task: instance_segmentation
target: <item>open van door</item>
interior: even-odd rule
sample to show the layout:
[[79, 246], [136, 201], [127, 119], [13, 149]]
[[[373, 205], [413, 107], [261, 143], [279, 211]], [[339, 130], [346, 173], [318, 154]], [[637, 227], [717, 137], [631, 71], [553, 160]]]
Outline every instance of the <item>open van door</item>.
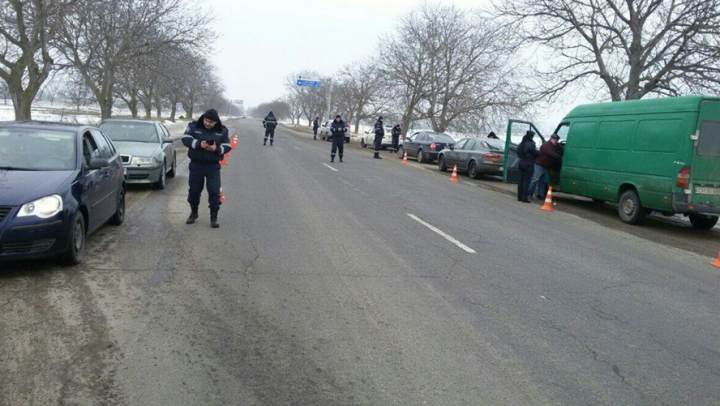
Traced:
[[[546, 141], [545, 139], [537, 128], [532, 122], [520, 120], [511, 119], [508, 123], [506, 134], [504, 157], [503, 178], [505, 183], [517, 183], [519, 178], [519, 157], [517, 153], [517, 148], [519, 143], [527, 130], [531, 129], [540, 137], [541, 143]], [[513, 143], [513, 137], [518, 141]]]
[[[712, 100], [703, 100], [700, 109], [696, 132], [692, 138], [695, 140], [694, 145], [692, 163], [688, 163], [678, 176], [678, 187], [690, 188], [690, 204], [695, 205], [720, 207], [720, 101]], [[691, 172], [689, 185], [682, 185], [681, 178], [687, 178], [687, 171]]]

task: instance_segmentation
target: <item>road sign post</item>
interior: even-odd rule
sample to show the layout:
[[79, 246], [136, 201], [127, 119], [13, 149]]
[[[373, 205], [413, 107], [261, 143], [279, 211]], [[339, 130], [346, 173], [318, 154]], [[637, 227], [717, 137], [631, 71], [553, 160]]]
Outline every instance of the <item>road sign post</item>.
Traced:
[[299, 75], [296, 81], [296, 85], [302, 87], [308, 87], [319, 88], [320, 86], [320, 79], [317, 77], [311, 76], [307, 76]]

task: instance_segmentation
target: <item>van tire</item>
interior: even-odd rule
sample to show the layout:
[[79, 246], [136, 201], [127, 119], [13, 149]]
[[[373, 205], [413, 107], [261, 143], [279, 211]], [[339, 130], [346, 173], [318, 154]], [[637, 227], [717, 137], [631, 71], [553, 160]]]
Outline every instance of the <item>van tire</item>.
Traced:
[[713, 228], [717, 224], [718, 220], [718, 216], [714, 216], [699, 214], [691, 214], [687, 216], [694, 228], [705, 230]]
[[620, 197], [618, 207], [618, 213], [621, 220], [627, 224], [636, 225], [642, 223], [647, 213], [646, 209], [642, 207], [639, 197], [634, 189], [630, 189], [625, 191]]

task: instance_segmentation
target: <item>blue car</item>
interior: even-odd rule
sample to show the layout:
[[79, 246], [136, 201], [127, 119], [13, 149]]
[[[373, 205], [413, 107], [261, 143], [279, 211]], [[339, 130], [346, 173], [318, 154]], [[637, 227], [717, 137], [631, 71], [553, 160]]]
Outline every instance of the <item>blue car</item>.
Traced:
[[85, 248], [86, 237], [108, 222], [118, 225], [124, 221], [125, 211], [125, 184], [122, 160], [109, 138], [97, 127], [56, 123], [34, 122], [2, 122], [0, 126], [0, 260], [32, 259], [59, 256], [64, 264], [75, 265], [82, 261]]

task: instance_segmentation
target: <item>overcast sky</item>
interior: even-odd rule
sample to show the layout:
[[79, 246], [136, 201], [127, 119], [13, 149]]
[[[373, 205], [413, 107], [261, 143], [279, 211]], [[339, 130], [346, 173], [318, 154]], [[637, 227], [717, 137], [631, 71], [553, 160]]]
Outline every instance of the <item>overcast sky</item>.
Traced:
[[[214, 47], [217, 51], [215, 64], [226, 87], [226, 95], [231, 99], [243, 99], [246, 106], [253, 106], [280, 96], [284, 93], [284, 78], [291, 73], [304, 70], [314, 70], [330, 76], [349, 63], [367, 58], [381, 46], [381, 37], [392, 32], [400, 16], [423, 4], [424, 0], [209, 0], [202, 3], [212, 8], [216, 17], [214, 28], [221, 35]], [[466, 8], [476, 8], [485, 4], [489, 4], [489, 0], [438, 0], [439, 3], [456, 5]], [[562, 118], [569, 107], [562, 106], [542, 114], [555, 123]]]

